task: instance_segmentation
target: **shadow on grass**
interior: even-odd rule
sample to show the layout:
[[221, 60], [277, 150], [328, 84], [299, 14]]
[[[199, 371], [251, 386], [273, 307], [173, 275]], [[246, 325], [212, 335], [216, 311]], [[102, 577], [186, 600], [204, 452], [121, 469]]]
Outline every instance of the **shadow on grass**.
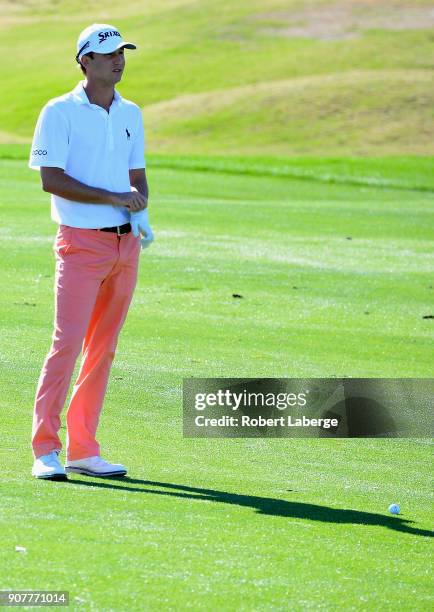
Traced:
[[[77, 485], [168, 496], [179, 498], [209, 501], [253, 508], [259, 514], [342, 524], [349, 524], [372, 525], [386, 527], [404, 533], [429, 537], [433, 537], [434, 532], [410, 526], [414, 522], [397, 517], [391, 517], [379, 514], [349, 509], [341, 509], [313, 504], [264, 497], [244, 495], [209, 489], [199, 488], [182, 485], [123, 477], [106, 478], [102, 481], [71, 479], [69, 483]], [[129, 485], [141, 485], [140, 487]]]

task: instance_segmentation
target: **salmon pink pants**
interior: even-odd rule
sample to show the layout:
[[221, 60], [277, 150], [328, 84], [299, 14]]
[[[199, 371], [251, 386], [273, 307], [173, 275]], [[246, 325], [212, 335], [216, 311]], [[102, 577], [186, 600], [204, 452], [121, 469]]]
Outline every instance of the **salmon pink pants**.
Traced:
[[125, 320], [136, 283], [141, 240], [131, 233], [118, 237], [116, 233], [103, 232], [60, 225], [56, 237], [54, 248], [56, 260], [55, 287], [55, 315], [52, 345], [44, 363], [39, 379], [34, 406], [32, 441], [33, 452], [36, 458], [53, 450], [62, 450], [62, 445], [58, 435], [61, 423], [60, 417], [66, 398], [77, 358], [82, 350], [82, 362], [67, 411], [67, 459], [72, 460], [99, 455], [99, 445], [95, 437], [120, 330]]

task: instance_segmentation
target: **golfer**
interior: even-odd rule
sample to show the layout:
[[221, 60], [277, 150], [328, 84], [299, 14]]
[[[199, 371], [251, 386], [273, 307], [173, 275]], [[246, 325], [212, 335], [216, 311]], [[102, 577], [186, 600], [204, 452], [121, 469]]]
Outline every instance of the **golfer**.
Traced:
[[[119, 333], [126, 317], [136, 283], [140, 247], [148, 245], [153, 238], [147, 217], [148, 188], [145, 170], [143, 121], [139, 107], [119, 95], [114, 86], [121, 81], [125, 66], [124, 49], [136, 49], [135, 45], [125, 42], [116, 27], [105, 24], [93, 24], [82, 32], [78, 38], [76, 59], [85, 77], [71, 92], [49, 101], [41, 112], [35, 130], [29, 166], [40, 171], [43, 191], [51, 193], [51, 217], [59, 225], [54, 246], [56, 262], [55, 279], [55, 313], [52, 345], [43, 365], [37, 388], [33, 416], [32, 447], [35, 458], [32, 473], [36, 478], [66, 480], [66, 472], [76, 472], [92, 476], [126, 475], [127, 470], [123, 465], [110, 463], [101, 457], [96, 433]], [[59, 438], [60, 418], [76, 361], [82, 350], [82, 362], [67, 411], [67, 440], [65, 469], [57, 457], [63, 448]]]

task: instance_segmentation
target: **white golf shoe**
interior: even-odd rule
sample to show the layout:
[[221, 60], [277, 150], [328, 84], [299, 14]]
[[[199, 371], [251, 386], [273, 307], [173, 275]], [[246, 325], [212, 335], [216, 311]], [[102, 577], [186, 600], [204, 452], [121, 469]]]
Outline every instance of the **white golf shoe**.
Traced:
[[125, 476], [128, 470], [121, 464], [112, 464], [106, 461], [99, 456], [94, 456], [92, 457], [84, 458], [79, 460], [71, 461], [68, 460], [65, 465], [66, 472], [84, 474], [90, 476], [97, 476], [101, 477], [112, 476]]
[[58, 451], [54, 450], [49, 453], [35, 459], [32, 470], [32, 475], [39, 479], [62, 480], [67, 480], [67, 476], [63, 467], [58, 458]]

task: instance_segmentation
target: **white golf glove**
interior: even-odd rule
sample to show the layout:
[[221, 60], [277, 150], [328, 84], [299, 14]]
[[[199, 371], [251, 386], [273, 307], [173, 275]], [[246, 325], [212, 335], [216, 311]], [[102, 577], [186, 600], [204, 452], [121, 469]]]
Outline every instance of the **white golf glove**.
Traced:
[[133, 235], [137, 237], [137, 236], [141, 235], [141, 249], [147, 249], [154, 240], [154, 235], [151, 228], [149, 224], [148, 213], [147, 207], [145, 210], [130, 213], [130, 222], [132, 229]]

